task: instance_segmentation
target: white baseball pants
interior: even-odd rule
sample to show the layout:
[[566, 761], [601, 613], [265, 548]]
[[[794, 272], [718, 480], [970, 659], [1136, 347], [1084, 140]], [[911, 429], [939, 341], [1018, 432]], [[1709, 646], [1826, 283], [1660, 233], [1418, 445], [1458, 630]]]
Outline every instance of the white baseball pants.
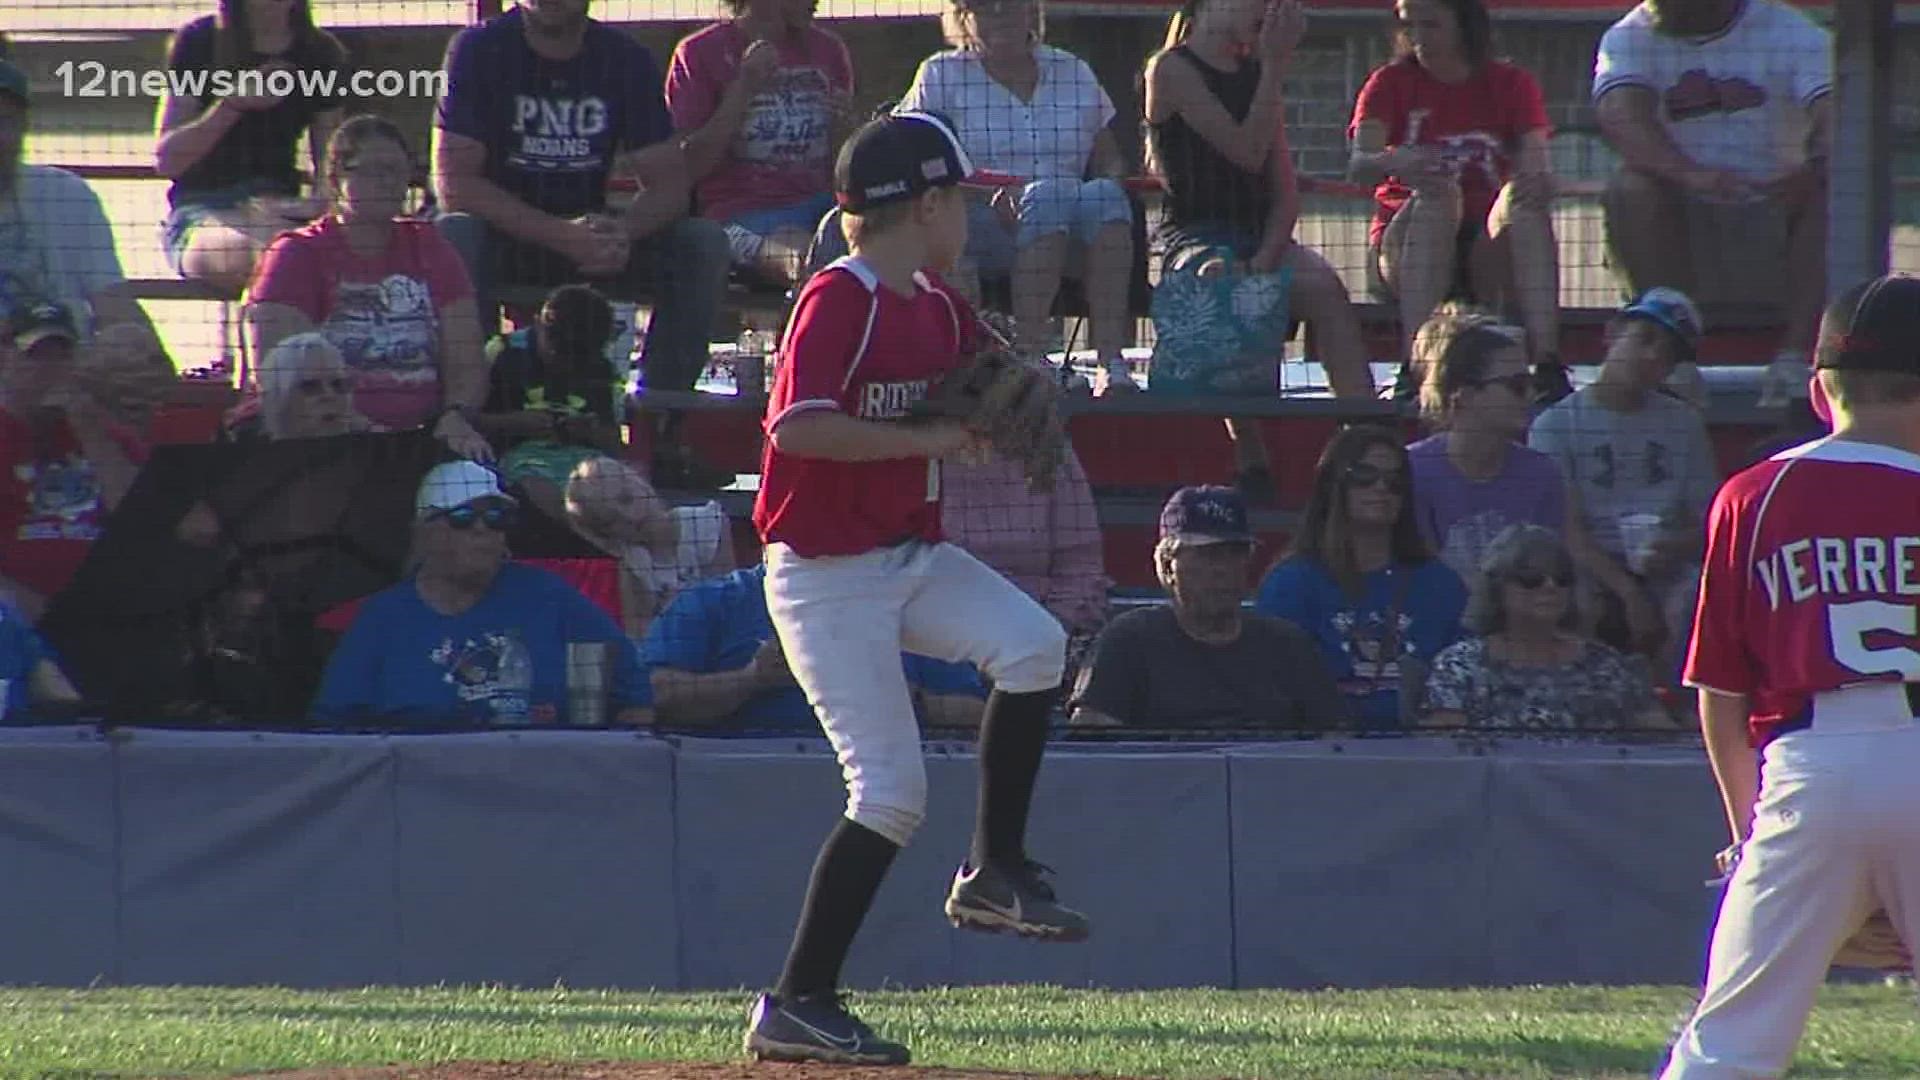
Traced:
[[1787, 1069], [1836, 950], [1880, 903], [1909, 944], [1920, 942], [1920, 722], [1882, 730], [1832, 734], [1807, 729], [1780, 736], [1764, 750], [1762, 784], [1753, 828], [1723, 899], [1713, 936], [1703, 997], [1673, 1049], [1662, 1080], [1724, 1080], [1779, 1077]]
[[1053, 689], [1062, 680], [1066, 635], [1055, 617], [1002, 576], [956, 545], [915, 541], [854, 556], [802, 558], [780, 543], [766, 547], [766, 601], [791, 672], [806, 695], [836, 753], [848, 791], [846, 817], [904, 847], [924, 817], [927, 781], [919, 730], [900, 655], [905, 650], [948, 662], [972, 662], [999, 691], [1025, 693]]

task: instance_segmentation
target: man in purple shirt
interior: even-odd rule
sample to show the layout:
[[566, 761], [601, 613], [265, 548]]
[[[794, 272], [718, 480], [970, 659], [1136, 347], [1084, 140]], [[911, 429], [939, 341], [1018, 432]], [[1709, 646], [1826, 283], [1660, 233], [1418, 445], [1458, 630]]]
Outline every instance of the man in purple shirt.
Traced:
[[[691, 198], [687, 168], [664, 103], [662, 74], [648, 50], [626, 35], [587, 16], [588, 0], [524, 0], [513, 10], [454, 36], [446, 55], [447, 89], [437, 108], [433, 134], [433, 184], [442, 212], [440, 227], [468, 264], [486, 332], [498, 284], [555, 285], [590, 280], [614, 296], [634, 297], [649, 289], [656, 301], [641, 362], [649, 388], [690, 390], [707, 364], [709, 343], [726, 285], [730, 246], [719, 224], [688, 216]], [[607, 177], [616, 170], [637, 180], [640, 190], [626, 209], [615, 215], [606, 208]], [[686, 466], [685, 452], [668, 450], [661, 480], [674, 485], [673, 468]]]

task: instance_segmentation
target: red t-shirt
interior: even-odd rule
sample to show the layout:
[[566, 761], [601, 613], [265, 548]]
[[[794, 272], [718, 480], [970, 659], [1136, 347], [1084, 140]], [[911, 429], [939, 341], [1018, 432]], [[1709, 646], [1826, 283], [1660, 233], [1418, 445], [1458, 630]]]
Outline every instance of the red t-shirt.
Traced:
[[1734, 476], [1723, 485], [1710, 509], [1706, 558], [1696, 621], [1685, 669], [1686, 684], [1750, 697], [1750, 740], [1757, 746], [1808, 723], [1816, 694], [1871, 682], [1920, 682], [1920, 457], [1894, 448], [1826, 438], [1781, 453]]
[[280, 234], [267, 249], [256, 268], [248, 293], [251, 302], [285, 304], [300, 311], [340, 350], [353, 375], [355, 409], [383, 430], [399, 430], [423, 424], [437, 412], [441, 403], [441, 314], [448, 305], [473, 295], [469, 276], [456, 250], [429, 221], [397, 220], [387, 250], [372, 258], [357, 255], [348, 245], [344, 226], [331, 214], [307, 226]]
[[841, 462], [781, 454], [770, 435], [792, 416], [818, 410], [836, 410], [867, 421], [899, 418], [925, 394], [932, 379], [956, 366], [963, 353], [973, 348], [974, 315], [964, 299], [931, 274], [920, 275], [918, 292], [910, 299], [884, 286], [863, 261], [842, 258], [811, 279], [802, 290], [781, 351], [781, 360], [769, 396], [761, 480], [753, 518], [763, 544], [784, 543], [802, 557], [853, 555], [912, 539], [940, 540], [939, 462], [918, 457], [870, 462]]
[[[43, 445], [36, 450], [32, 430], [25, 420], [0, 410], [0, 575], [18, 582], [49, 598], [65, 587], [85, 559], [92, 542], [99, 537], [108, 512], [102, 505], [100, 482], [69, 425], [63, 419], [50, 427]], [[134, 433], [115, 430], [109, 434], [135, 464], [145, 462], [148, 450]]]
[[[1489, 61], [1472, 78], [1457, 84], [1442, 83], [1410, 57], [1376, 68], [1359, 93], [1348, 134], [1353, 139], [1363, 121], [1376, 121], [1386, 128], [1386, 146], [1420, 145], [1439, 148], [1459, 180], [1463, 196], [1463, 222], [1483, 223], [1512, 172], [1512, 157], [1523, 134], [1551, 129], [1539, 84], [1525, 69], [1503, 61]], [[1410, 190], [1390, 175], [1375, 188], [1376, 212], [1371, 228], [1371, 241], [1377, 246], [1386, 226], [1410, 197]]]

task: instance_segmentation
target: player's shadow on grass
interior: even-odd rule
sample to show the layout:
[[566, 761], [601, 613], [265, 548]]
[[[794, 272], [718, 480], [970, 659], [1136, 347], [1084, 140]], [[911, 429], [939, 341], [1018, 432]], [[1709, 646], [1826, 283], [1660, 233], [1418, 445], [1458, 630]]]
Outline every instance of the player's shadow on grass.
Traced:
[[[407, 1006], [342, 1002], [222, 1002], [219, 1007], [224, 1016], [250, 1016], [299, 1021], [344, 1021], [358, 1023], [474, 1023], [573, 1027], [628, 1027], [675, 1028], [691, 1031], [706, 1031], [718, 1027], [737, 1028], [737, 1019], [718, 1021], [713, 1017], [658, 1013], [643, 1005], [555, 1006], [479, 1004], [468, 1006]], [[205, 1018], [206, 1007], [142, 1007], [142, 1017], [172, 1016]]]

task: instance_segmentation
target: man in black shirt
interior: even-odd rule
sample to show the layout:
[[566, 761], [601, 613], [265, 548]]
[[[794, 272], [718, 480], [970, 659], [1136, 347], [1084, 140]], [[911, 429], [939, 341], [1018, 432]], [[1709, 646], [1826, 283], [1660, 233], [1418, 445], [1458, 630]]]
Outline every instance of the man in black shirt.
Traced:
[[1170, 596], [1170, 604], [1134, 610], [1112, 621], [1099, 639], [1091, 662], [1082, 670], [1071, 702], [1074, 726], [1204, 730], [1261, 728], [1317, 731], [1343, 725], [1347, 713], [1333, 678], [1309, 635], [1288, 621], [1245, 610], [1254, 543], [1242, 497], [1231, 487], [1185, 487], [1174, 494], [1163, 509], [1155, 555], [1157, 575]]

